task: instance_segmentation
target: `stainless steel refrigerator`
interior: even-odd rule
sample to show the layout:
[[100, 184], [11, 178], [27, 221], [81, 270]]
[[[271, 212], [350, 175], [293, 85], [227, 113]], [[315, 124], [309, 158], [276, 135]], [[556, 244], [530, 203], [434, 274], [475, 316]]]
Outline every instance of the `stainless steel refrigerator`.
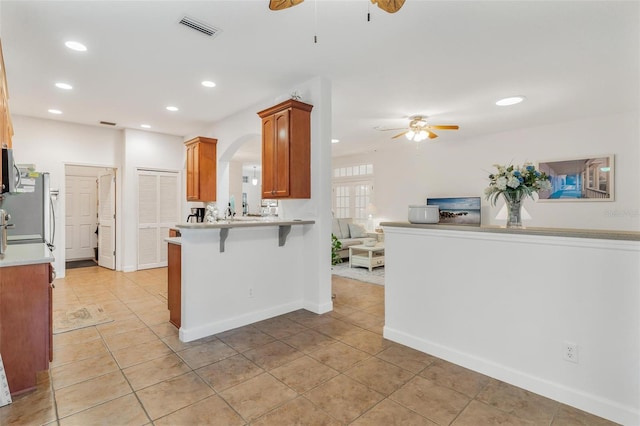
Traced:
[[8, 244], [47, 243], [53, 250], [53, 240], [55, 235], [54, 214], [50, 196], [49, 173], [32, 172], [21, 174], [20, 183], [15, 193], [4, 193], [0, 202], [0, 208], [6, 211], [11, 217], [8, 222], [11, 226], [7, 230]]

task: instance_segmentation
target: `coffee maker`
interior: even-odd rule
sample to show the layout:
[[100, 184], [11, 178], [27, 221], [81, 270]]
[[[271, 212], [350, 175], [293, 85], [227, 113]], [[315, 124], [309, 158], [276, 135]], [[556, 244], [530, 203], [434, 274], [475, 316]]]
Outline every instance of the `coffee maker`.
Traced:
[[[193, 221], [200, 223], [204, 221], [205, 212], [205, 208], [203, 207], [193, 207], [195, 208], [191, 208], [191, 213], [187, 218], [187, 222], [195, 222]], [[196, 220], [191, 220], [194, 219]]]

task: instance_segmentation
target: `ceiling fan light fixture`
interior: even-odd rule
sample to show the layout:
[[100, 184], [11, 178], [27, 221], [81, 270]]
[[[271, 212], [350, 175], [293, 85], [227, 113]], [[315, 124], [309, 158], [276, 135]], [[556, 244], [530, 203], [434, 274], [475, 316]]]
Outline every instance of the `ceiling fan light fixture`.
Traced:
[[413, 130], [409, 130], [405, 135], [408, 140], [413, 140], [416, 134]]
[[497, 107], [498, 106], [509, 106], [518, 104], [526, 100], [526, 97], [521, 95], [517, 95], [519, 96], [514, 96], [501, 99], [496, 102]]

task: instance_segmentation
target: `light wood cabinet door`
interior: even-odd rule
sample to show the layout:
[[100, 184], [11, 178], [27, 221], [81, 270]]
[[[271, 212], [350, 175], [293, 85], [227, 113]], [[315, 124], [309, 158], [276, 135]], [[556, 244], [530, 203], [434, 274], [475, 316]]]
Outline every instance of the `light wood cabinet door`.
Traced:
[[168, 308], [170, 312], [170, 323], [180, 329], [181, 323], [181, 245], [169, 243], [168, 246]]
[[217, 162], [217, 153], [216, 149], [217, 139], [198, 137], [184, 143], [187, 150], [187, 183], [186, 187], [187, 197], [187, 201], [202, 201], [207, 202], [216, 200], [217, 170], [216, 166]]
[[262, 190], [262, 198], [310, 198], [310, 114], [313, 106], [294, 100], [289, 100], [258, 113], [262, 120], [262, 157], [263, 161], [262, 174], [263, 185]]

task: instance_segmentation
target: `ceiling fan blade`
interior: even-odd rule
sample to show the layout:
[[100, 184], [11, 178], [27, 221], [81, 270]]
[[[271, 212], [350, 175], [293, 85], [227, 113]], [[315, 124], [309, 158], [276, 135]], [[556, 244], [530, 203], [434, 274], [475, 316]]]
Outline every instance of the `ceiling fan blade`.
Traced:
[[402, 136], [409, 132], [409, 130], [407, 130], [403, 132], [396, 135], [391, 138], [392, 139], [394, 139]]
[[426, 128], [434, 129], [447, 130], [458, 130], [460, 126], [456, 125], [427, 125]]
[[378, 7], [385, 11], [389, 13], [394, 13], [398, 11], [404, 4], [405, 0], [371, 0], [372, 4], [377, 4]]
[[402, 128], [394, 128], [384, 129], [378, 128], [377, 130], [381, 131], [385, 131], [400, 130], [405, 130], [408, 128], [404, 127], [400, 127]]
[[438, 137], [438, 135], [428, 130], [426, 130], [428, 134], [429, 139], [434, 139]]
[[281, 10], [292, 7], [303, 2], [305, 0], [270, 0], [269, 7], [269, 9], [274, 10]]

